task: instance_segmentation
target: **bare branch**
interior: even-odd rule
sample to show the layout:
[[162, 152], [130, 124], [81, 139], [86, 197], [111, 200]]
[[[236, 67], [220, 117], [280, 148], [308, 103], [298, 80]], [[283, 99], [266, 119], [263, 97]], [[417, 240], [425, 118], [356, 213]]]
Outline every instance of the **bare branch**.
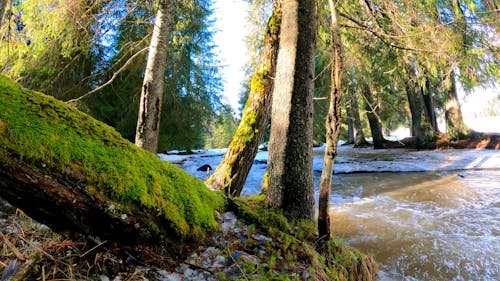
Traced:
[[66, 103], [71, 105], [72, 104], [76, 103], [77, 101], [81, 100], [94, 93], [101, 90], [112, 83], [121, 72], [126, 69], [127, 66], [131, 64], [134, 59], [145, 51], [149, 49], [149, 46], [142, 49], [129, 58], [123, 66], [114, 73], [110, 80], [100, 86], [96, 88], [77, 98], [69, 100]]

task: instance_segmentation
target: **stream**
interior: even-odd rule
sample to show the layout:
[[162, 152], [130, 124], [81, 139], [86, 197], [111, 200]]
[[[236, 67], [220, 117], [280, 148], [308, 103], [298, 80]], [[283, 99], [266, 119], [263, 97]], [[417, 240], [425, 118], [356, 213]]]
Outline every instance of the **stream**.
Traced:
[[[332, 232], [348, 244], [374, 256], [380, 267], [379, 281], [392, 280], [418, 281], [439, 280], [466, 280], [491, 281], [500, 279], [500, 152], [493, 150], [464, 150], [430, 151], [354, 149], [347, 147], [339, 147], [340, 151], [336, 161], [331, 194], [331, 218]], [[211, 151], [197, 156], [191, 156], [182, 160], [180, 167], [203, 180], [206, 176], [205, 172], [197, 172], [196, 168], [207, 163], [215, 168], [220, 162], [223, 151]], [[262, 178], [266, 168], [267, 153], [259, 151], [242, 193], [243, 196], [258, 194]], [[322, 166], [322, 151], [320, 147], [315, 153], [313, 165], [317, 203], [319, 180]]]
[[334, 179], [335, 183], [332, 189], [331, 225], [333, 233], [348, 244], [374, 256], [381, 266], [381, 270], [378, 280], [500, 280], [500, 170], [471, 170], [456, 172], [385, 173], [336, 175]]
[[[381, 151], [342, 148], [335, 166], [338, 173], [334, 174], [330, 202], [331, 225], [333, 234], [352, 246], [374, 257], [381, 267], [377, 281], [475, 280], [480, 281], [500, 281], [500, 153], [494, 150], [428, 151], [413, 151], [407, 150]], [[204, 173], [196, 168], [206, 163], [215, 168], [220, 162], [223, 151], [217, 150], [188, 156], [170, 155], [159, 155], [165, 160], [173, 162], [202, 180], [208, 175]], [[242, 193], [244, 197], [257, 194], [266, 167], [267, 153], [259, 151]], [[322, 165], [321, 151], [315, 154], [313, 166], [317, 198]], [[0, 225], [7, 220], [2, 214], [12, 212], [11, 207], [0, 200]]]

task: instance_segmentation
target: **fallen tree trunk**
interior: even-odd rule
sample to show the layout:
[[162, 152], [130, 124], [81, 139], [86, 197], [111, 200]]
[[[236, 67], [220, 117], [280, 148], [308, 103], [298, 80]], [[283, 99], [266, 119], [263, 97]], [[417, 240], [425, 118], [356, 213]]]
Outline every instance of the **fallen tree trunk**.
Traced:
[[56, 230], [95, 236], [104, 239], [132, 244], [166, 243], [171, 244], [180, 241], [201, 239], [207, 233], [216, 228], [215, 211], [224, 207], [225, 201], [222, 193], [210, 191], [202, 182], [169, 163], [162, 161], [155, 155], [140, 149], [124, 139], [112, 128], [53, 98], [22, 88], [12, 81], [0, 76], [0, 196], [32, 217]]

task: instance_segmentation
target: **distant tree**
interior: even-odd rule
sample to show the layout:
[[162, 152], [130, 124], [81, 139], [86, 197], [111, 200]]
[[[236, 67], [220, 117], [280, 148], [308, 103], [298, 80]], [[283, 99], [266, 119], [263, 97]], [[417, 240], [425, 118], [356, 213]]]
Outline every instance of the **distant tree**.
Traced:
[[460, 104], [458, 97], [457, 89], [456, 84], [455, 77], [453, 74], [450, 80], [450, 85], [447, 91], [447, 100], [445, 108], [445, 113], [446, 131], [447, 137], [452, 140], [456, 140], [465, 138], [471, 135], [472, 131], [464, 122]]
[[251, 86], [249, 96], [242, 114], [241, 120], [224, 157], [212, 176], [207, 180], [207, 184], [215, 188], [224, 190], [225, 194], [229, 196], [239, 196], [242, 190], [256, 154], [265, 132], [271, 109], [272, 93], [274, 84], [276, 63], [278, 52], [281, 21], [281, 5], [279, 1], [276, 1], [273, 8], [273, 12], [268, 21], [264, 42], [256, 70], [252, 78]]
[[340, 26], [338, 20], [336, 4], [332, 0], [328, 0], [331, 12], [331, 23], [332, 45], [331, 49], [333, 61], [331, 72], [330, 101], [328, 114], [326, 120], [326, 146], [324, 154], [324, 162], [320, 182], [319, 206], [318, 211], [318, 225], [319, 237], [323, 237], [330, 238], [330, 216], [329, 212], [330, 196], [330, 190], [331, 186], [334, 162], [337, 152], [337, 145], [339, 140], [341, 120], [342, 81], [343, 69], [343, 56], [341, 35]]
[[5, 10], [9, 0], [0, 0], [0, 29], [2, 26]]
[[369, 145], [369, 144], [366, 140], [361, 122], [361, 119], [359, 109], [358, 99], [355, 90], [351, 89], [347, 91], [347, 102], [348, 106], [347, 111], [349, 121], [352, 123], [352, 134], [354, 147], [365, 147]]
[[361, 91], [364, 101], [365, 109], [368, 121], [369, 121], [370, 129], [372, 137], [373, 145], [375, 149], [383, 149], [385, 140], [383, 136], [382, 125], [378, 116], [377, 111], [378, 107], [373, 95], [372, 89], [366, 81], [362, 86]]
[[283, 0], [282, 5], [283, 13], [279, 52], [277, 60], [275, 84], [273, 95], [271, 126], [271, 134], [269, 144], [269, 153], [268, 170], [269, 188], [267, 193], [266, 202], [270, 206], [282, 209], [289, 215], [297, 218], [312, 219], [314, 214], [314, 202], [312, 168], [313, 93], [316, 36], [317, 29], [316, 20], [316, 0]]
[[333, 59], [332, 57], [331, 44], [332, 44], [331, 33], [330, 14], [328, 4], [325, 4], [325, 1], [318, 1], [318, 6], [317, 19], [318, 25], [316, 51], [315, 66], [314, 91], [314, 103], [313, 126], [313, 139], [315, 143], [320, 144], [325, 143], [326, 128], [325, 125], [326, 117], [328, 113], [330, 98], [330, 85], [332, 85], [330, 71]]
[[158, 10], [155, 20], [153, 33], [151, 41], [144, 79], [142, 87], [136, 134], [135, 141], [136, 145], [151, 152], [156, 153], [158, 148], [159, 135], [160, 131], [160, 121], [164, 87], [165, 71], [167, 52], [169, 46], [168, 42], [173, 22], [173, 0], [163, 0], [158, 2]]
[[417, 70], [413, 67], [411, 62], [406, 62], [405, 68], [406, 72], [406, 82], [405, 87], [408, 99], [408, 101], [411, 113], [411, 129], [416, 139], [416, 148], [425, 148], [429, 146], [427, 145], [436, 139], [436, 132], [432, 125], [431, 120], [425, 105], [424, 98], [417, 81]]
[[425, 108], [429, 117], [429, 120], [432, 127], [436, 133], [439, 133], [439, 131], [436, 113], [436, 108], [434, 99], [433, 94], [433, 89], [431, 85], [430, 78], [431, 77], [426, 77], [424, 83], [424, 85], [420, 86], [421, 91], [424, 101]]
[[211, 148], [226, 148], [231, 141], [234, 133], [238, 124], [233, 112], [232, 113], [231, 106], [227, 105], [220, 108], [218, 112], [216, 113], [216, 117], [211, 125], [211, 131], [207, 134], [208, 136], [206, 140], [206, 147]]

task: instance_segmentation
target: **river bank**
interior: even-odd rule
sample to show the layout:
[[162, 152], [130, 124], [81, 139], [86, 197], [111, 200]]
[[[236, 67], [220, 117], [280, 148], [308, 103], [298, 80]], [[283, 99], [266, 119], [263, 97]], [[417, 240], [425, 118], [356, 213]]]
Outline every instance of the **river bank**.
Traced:
[[[349, 145], [340, 145], [338, 149], [338, 154], [335, 161], [334, 174], [389, 172], [420, 172], [443, 171], [455, 171], [485, 169], [500, 169], [500, 150], [490, 149], [455, 149], [433, 150], [422, 150], [403, 148], [398, 148], [375, 150], [371, 148], [354, 148]], [[219, 164], [226, 149], [196, 150], [194, 154], [186, 155], [179, 154], [179, 151], [173, 151], [169, 154], [159, 154], [160, 158], [178, 165], [189, 173], [203, 180], [207, 177], [207, 172], [196, 170], [201, 166], [207, 164], [214, 168]], [[259, 194], [262, 179], [267, 167], [268, 152], [261, 150], [257, 154], [242, 192], [244, 196]], [[324, 147], [314, 147], [313, 169], [315, 173], [315, 178], [319, 178], [323, 164]]]
[[[458, 247], [463, 249], [472, 238], [488, 253], [496, 253], [500, 245], [490, 243], [500, 236], [500, 225], [490, 218], [489, 212], [476, 210], [497, 210], [500, 205], [496, 191], [478, 184], [479, 179], [475, 172], [500, 169], [500, 152], [488, 149], [428, 150], [400, 149], [374, 150], [370, 148], [353, 148], [349, 146], [340, 146], [335, 168], [331, 213], [334, 233], [351, 246], [358, 247], [382, 261], [382, 270], [378, 280], [430, 280], [423, 277], [439, 276], [436, 280], [446, 280], [441, 276], [456, 277], [453, 272], [468, 272], [469, 276], [490, 280], [499, 272], [499, 266], [490, 255], [482, 262], [478, 251], [471, 251], [470, 256], [459, 253], [464, 259], [439, 259], [439, 254]], [[245, 260], [257, 265], [267, 262], [240, 248], [243, 240], [253, 247], [252, 251], [266, 251], [264, 244], [272, 238], [256, 231], [254, 227], [243, 223], [231, 213], [220, 214], [219, 221], [226, 228], [214, 236], [213, 244], [193, 249], [177, 267], [167, 260], [158, 261], [158, 257], [145, 250], [143, 257], [130, 249], [119, 249], [112, 245], [100, 244], [105, 241], [88, 244], [66, 239], [35, 223], [8, 205], [2, 204], [0, 215], [0, 229], [6, 230], [9, 238], [30, 251], [45, 250], [44, 257], [57, 269], [66, 274], [69, 279], [79, 279], [71, 261], [86, 265], [89, 271], [97, 267], [111, 264], [116, 271], [100, 275], [99, 280], [218, 280], [217, 274], [245, 278], [232, 258]], [[211, 164], [215, 169], [225, 150], [199, 151], [193, 155], [159, 155], [162, 159], [171, 161], [203, 180], [207, 173], [196, 169], [203, 164]], [[266, 167], [267, 151], [260, 151], [256, 158], [244, 190], [244, 195], [256, 195], [259, 191], [261, 178]], [[460, 227], [471, 223], [462, 220], [454, 221], [444, 228], [438, 221], [443, 220], [442, 213], [465, 217], [471, 212], [470, 208], [477, 211], [474, 216], [487, 223], [475, 227], [471, 237], [459, 233], [469, 230]], [[318, 178], [321, 170], [323, 148], [318, 146], [315, 150], [314, 165], [315, 177]], [[11, 265], [13, 257], [12, 250], [4, 245], [0, 267], [5, 268]], [[306, 279], [312, 276], [305, 263], [294, 272], [290, 271], [296, 278]], [[473, 187], [462, 185], [468, 182], [490, 192], [480, 196], [480, 192], [466, 192]], [[414, 273], [413, 269], [423, 266], [439, 273], [432, 275], [424, 271]], [[144, 266], [150, 260], [165, 264], [161, 269]], [[426, 256], [433, 256], [429, 263], [435, 263], [436, 267], [425, 265]], [[484, 197], [492, 199], [484, 204], [476, 199]], [[474, 261], [486, 263], [488, 269], [477, 265]], [[497, 173], [493, 173], [493, 178], [488, 178], [488, 182], [494, 182]], [[372, 245], [386, 245], [383, 251]], [[477, 240], [477, 232], [482, 233], [483, 240]], [[427, 204], [430, 208], [430, 212], [421, 207]], [[239, 249], [228, 254], [226, 249]], [[464, 244], [457, 243], [457, 236]], [[409, 244], [409, 249], [400, 247]], [[439, 272], [444, 268], [446, 275]], [[480, 214], [488, 215], [481, 219]], [[463, 193], [468, 196], [456, 196]], [[453, 251], [450, 255], [457, 256]]]
[[[349, 146], [339, 146], [331, 195], [331, 210], [332, 232], [348, 244], [374, 256], [382, 269], [377, 280], [383, 281], [408, 280], [414, 281], [435, 280], [500, 280], [500, 266], [496, 253], [500, 251], [500, 222], [497, 217], [500, 212], [500, 151], [492, 149], [462, 149], [420, 150], [403, 148], [378, 150], [370, 148], [353, 148]], [[194, 175], [202, 179], [206, 177], [206, 172], [195, 171], [197, 167], [207, 163], [216, 168], [225, 150], [200, 151], [194, 155], [160, 155], [165, 160], [174, 159], [176, 163]], [[244, 196], [258, 194], [268, 155], [266, 151], [259, 151], [243, 191]], [[316, 197], [323, 161], [323, 147], [314, 148], [315, 155], [313, 163]]]

